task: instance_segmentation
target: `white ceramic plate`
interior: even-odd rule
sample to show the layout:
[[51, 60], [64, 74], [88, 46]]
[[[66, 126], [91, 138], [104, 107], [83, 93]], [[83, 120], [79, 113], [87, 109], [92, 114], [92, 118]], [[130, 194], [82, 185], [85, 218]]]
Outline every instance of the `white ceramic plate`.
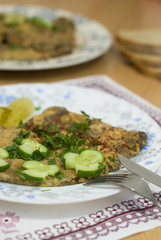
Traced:
[[56, 9], [49, 9], [42, 7], [23, 5], [22, 6], [18, 5], [0, 5], [0, 13], [12, 13], [14, 12], [23, 14], [30, 17], [37, 16], [41, 17], [48, 20], [52, 20], [59, 16], [66, 16], [70, 18], [75, 22], [76, 30], [76, 47], [73, 53], [58, 57], [51, 58], [46, 60], [21, 61], [13, 60], [0, 60], [0, 69], [3, 70], [20, 70], [18, 71], [27, 70], [36, 70], [49, 69], [53, 69], [72, 66], [92, 60], [100, 56], [106, 52], [110, 48], [112, 41], [111, 35], [107, 29], [99, 23], [79, 15], [76, 15], [70, 12], [62, 10]]
[[[13, 100], [19, 97], [26, 96], [30, 96], [36, 107], [41, 106], [41, 110], [35, 112], [34, 114], [38, 114], [48, 107], [53, 106], [64, 106], [70, 111], [78, 113], [82, 110], [89, 114], [91, 117], [100, 118], [105, 122], [112, 124], [114, 126], [143, 131], [147, 132], [149, 138], [146, 145], [137, 156], [133, 158], [136, 161], [143, 166], [148, 168], [154, 171], [158, 167], [161, 157], [160, 145], [161, 139], [161, 130], [157, 123], [144, 112], [137, 107], [123, 100], [103, 92], [99, 90], [95, 90], [63, 84], [50, 84], [36, 83], [34, 84], [23, 84], [7, 85], [0, 87], [0, 105], [6, 106], [8, 104]], [[59, 204], [74, 203], [94, 200], [109, 196], [118, 193], [120, 189], [111, 185], [108, 185], [100, 187], [87, 187], [82, 184], [78, 185], [61, 187], [49, 187], [45, 188], [16, 185], [0, 182], [0, 199], [2, 200], [25, 203], [40, 204]]]

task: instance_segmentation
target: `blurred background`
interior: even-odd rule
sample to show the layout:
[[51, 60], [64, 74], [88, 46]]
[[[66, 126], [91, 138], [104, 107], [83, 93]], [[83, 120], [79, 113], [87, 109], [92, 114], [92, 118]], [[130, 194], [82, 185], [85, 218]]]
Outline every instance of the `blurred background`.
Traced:
[[[13, 1], [9, 0], [0, 0], [0, 4], [23, 4], [44, 6], [48, 8], [67, 10], [76, 14], [80, 14], [84, 16], [97, 21], [104, 25], [111, 33], [113, 38], [113, 43], [111, 49], [99, 58], [76, 66], [59, 69], [48, 70], [30, 71], [21, 72], [17, 71], [0, 71], [0, 84], [9, 84], [21, 82], [48, 82], [57, 81], [90, 75], [105, 74], [111, 77], [119, 83], [122, 84], [139, 95], [142, 96], [161, 108], [161, 104], [157, 96], [160, 94], [158, 86], [160, 86], [160, 81], [154, 77], [148, 77], [142, 73], [133, 68], [134, 67], [125, 60], [117, 49], [116, 36], [119, 30], [126, 28], [136, 29], [137, 28], [141, 29], [146, 28], [153, 28], [160, 27], [161, 17], [161, 1], [157, 0], [66, 0], [45, 0], [28, 0], [27, 2], [23, 0], [17, 0]], [[155, 96], [151, 100], [151, 92], [148, 86], [150, 85], [153, 80], [153, 87], [156, 92]], [[145, 86], [144, 91], [140, 86], [140, 81]]]

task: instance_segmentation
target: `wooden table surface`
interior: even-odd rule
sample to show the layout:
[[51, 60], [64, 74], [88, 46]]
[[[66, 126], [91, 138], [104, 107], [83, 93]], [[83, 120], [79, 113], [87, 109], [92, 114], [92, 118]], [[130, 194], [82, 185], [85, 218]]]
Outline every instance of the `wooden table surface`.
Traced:
[[[112, 48], [105, 54], [97, 59], [90, 62], [75, 66], [62, 69], [38, 71], [24, 71], [20, 72], [16, 71], [0, 71], [0, 85], [9, 84], [27, 82], [25, 83], [38, 82], [54, 82], [79, 77], [90, 75], [103, 74], [108, 75], [116, 81], [134, 92], [161, 109], [161, 80], [148, 76], [134, 69], [133, 66], [127, 64], [119, 53], [116, 47], [115, 38], [118, 31], [123, 28], [129, 28], [160, 27], [161, 19], [161, 0], [44, 0], [27, 0], [29, 1], [21, 0], [0, 0], [0, 4], [20, 4], [24, 3], [35, 5], [41, 5], [53, 8], [58, 8], [71, 11], [85, 16], [98, 21], [108, 28], [113, 35], [114, 41]], [[126, 240], [144, 240], [142, 239], [150, 240], [161, 239], [161, 227], [152, 230], [137, 234], [126, 238]]]

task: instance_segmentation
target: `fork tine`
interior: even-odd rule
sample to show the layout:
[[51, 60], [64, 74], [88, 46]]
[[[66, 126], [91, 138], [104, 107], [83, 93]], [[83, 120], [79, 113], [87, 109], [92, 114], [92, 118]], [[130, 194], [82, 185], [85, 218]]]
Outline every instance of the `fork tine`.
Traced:
[[129, 174], [114, 174], [116, 175], [101, 176], [96, 177], [91, 179], [86, 183], [85, 184], [85, 185], [89, 185], [94, 183], [107, 182], [112, 182], [112, 181], [117, 183], [125, 179]]
[[94, 178], [93, 178], [89, 180], [87, 180], [89, 181], [85, 183], [85, 185], [89, 185], [94, 183], [107, 182], [107, 177], [96, 177]]
[[128, 177], [128, 175], [132, 175], [130, 174], [111, 174], [113, 175], [104, 176], [107, 177], [109, 179], [124, 179]]

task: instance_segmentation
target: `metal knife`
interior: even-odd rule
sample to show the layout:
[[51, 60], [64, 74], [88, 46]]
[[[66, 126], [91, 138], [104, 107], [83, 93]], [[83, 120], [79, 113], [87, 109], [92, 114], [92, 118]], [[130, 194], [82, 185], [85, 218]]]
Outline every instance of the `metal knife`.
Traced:
[[123, 165], [125, 167], [133, 173], [134, 173], [142, 178], [143, 178], [148, 181], [160, 187], [161, 187], [161, 176], [160, 176], [153, 172], [145, 168], [131, 160], [119, 154], [118, 153], [118, 157], [120, 161]]

